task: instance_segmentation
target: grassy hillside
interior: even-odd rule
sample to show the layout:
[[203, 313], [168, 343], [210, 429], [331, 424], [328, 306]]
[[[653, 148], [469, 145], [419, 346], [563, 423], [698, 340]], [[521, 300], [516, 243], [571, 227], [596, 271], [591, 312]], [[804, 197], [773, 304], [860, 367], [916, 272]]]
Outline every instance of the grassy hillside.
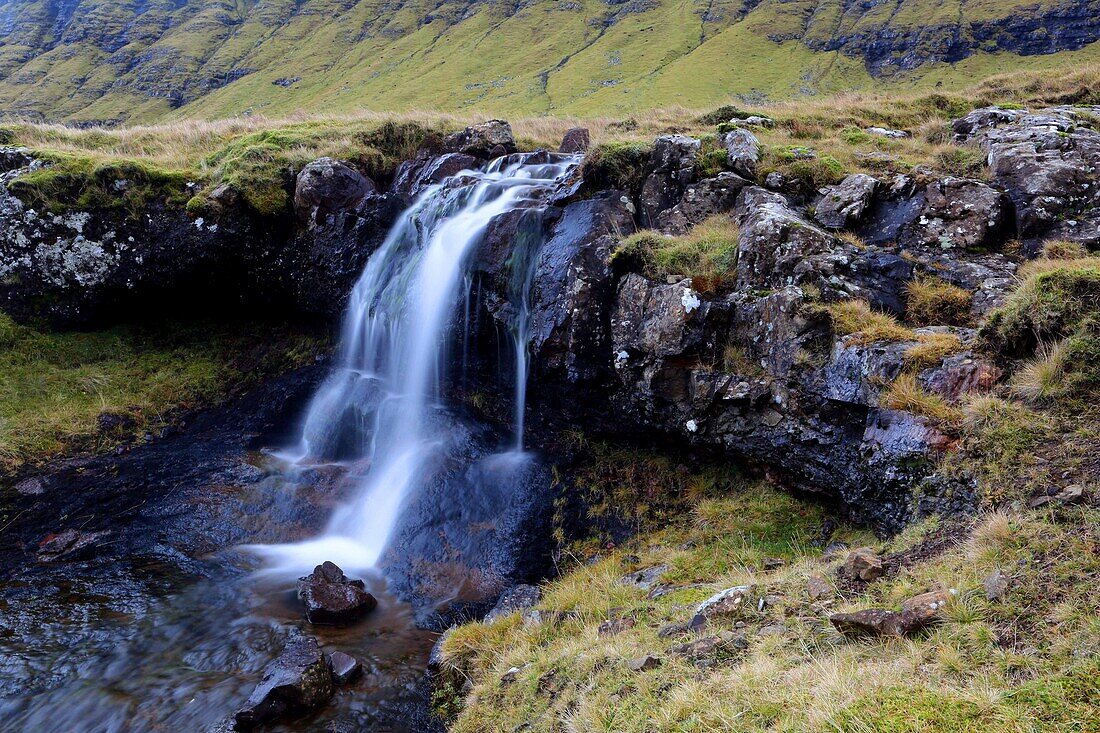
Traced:
[[40, 120], [141, 122], [190, 117], [214, 118], [245, 114], [341, 113], [355, 110], [470, 109], [514, 115], [631, 113], [657, 106], [707, 106], [729, 101], [788, 99], [849, 89], [959, 87], [989, 74], [1022, 69], [1053, 69], [1100, 59], [1095, 0], [957, 0], [898, 0], [869, 6], [840, 0], [735, 1], [641, 0], [615, 4], [601, 0], [543, 0], [515, 5], [492, 1], [414, 3], [374, 0], [351, 2], [273, 0], [225, 2], [133, 3], [122, 0], [0, 0], [0, 105], [6, 115]]

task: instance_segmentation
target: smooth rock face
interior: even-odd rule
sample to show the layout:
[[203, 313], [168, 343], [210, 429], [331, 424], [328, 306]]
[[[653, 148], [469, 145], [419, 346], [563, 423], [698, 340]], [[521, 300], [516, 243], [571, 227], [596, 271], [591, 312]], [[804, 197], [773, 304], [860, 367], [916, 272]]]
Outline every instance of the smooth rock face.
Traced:
[[352, 209], [368, 195], [378, 190], [374, 182], [346, 164], [328, 157], [323, 157], [308, 164], [300, 171], [296, 179], [294, 198], [294, 209], [300, 221], [316, 223], [333, 213]]
[[247, 731], [288, 714], [298, 714], [319, 708], [330, 700], [335, 692], [329, 661], [315, 638], [307, 636], [294, 636], [288, 641], [282, 655], [265, 668], [261, 680], [243, 708], [236, 713], [235, 720], [237, 730]]
[[402, 162], [395, 173], [391, 191], [410, 202], [427, 188], [463, 171], [476, 168], [482, 163], [475, 156], [463, 153], [447, 153], [440, 155], [434, 155], [428, 151], [422, 151], [416, 158]]
[[671, 234], [683, 234], [693, 226], [713, 216], [731, 211], [735, 206], [739, 192], [749, 185], [749, 181], [733, 173], [723, 172], [714, 177], [702, 180], [687, 186], [679, 203], [659, 214], [656, 221], [658, 228]]
[[298, 597], [305, 603], [307, 619], [312, 623], [337, 625], [351, 623], [360, 619], [377, 606], [377, 600], [365, 590], [365, 586], [362, 580], [349, 580], [335, 563], [327, 562], [318, 565], [311, 575], [298, 579]]

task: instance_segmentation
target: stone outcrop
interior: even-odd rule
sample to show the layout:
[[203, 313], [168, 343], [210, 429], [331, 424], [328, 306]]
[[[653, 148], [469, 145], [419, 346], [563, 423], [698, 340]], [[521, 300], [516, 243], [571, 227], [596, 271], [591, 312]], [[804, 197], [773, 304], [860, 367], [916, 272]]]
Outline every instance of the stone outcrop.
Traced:
[[682, 135], [663, 135], [656, 140], [649, 164], [650, 171], [643, 184], [640, 196], [641, 204], [639, 212], [640, 225], [650, 227], [656, 225], [660, 214], [680, 201], [687, 186], [696, 180], [695, 168], [701, 144], [699, 140]]
[[444, 141], [444, 147], [447, 152], [464, 154], [484, 159], [497, 157], [517, 152], [516, 142], [511, 128], [508, 122], [501, 120], [490, 120], [485, 122], [470, 126], [461, 131], [448, 136]]
[[1100, 247], [1100, 186], [1096, 181], [1100, 163], [1100, 133], [1080, 123], [1081, 115], [1096, 115], [1100, 108], [1057, 107], [1033, 113], [995, 108], [978, 109], [953, 123], [956, 140], [979, 145], [985, 151], [995, 182], [1009, 194], [1015, 207], [1016, 228], [1019, 237], [1034, 253], [1044, 239], [1065, 239], [1083, 243], [1093, 249]]

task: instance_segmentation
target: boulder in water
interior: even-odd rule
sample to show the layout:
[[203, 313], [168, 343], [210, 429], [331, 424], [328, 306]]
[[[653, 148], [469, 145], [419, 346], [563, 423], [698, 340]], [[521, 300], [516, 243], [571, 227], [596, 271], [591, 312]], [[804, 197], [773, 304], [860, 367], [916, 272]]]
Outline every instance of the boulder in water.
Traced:
[[329, 661], [314, 637], [298, 635], [290, 638], [282, 654], [265, 668], [261, 680], [245, 705], [235, 715], [236, 730], [247, 731], [288, 714], [301, 713], [319, 708], [330, 700], [335, 693], [334, 683]]
[[376, 598], [365, 590], [365, 586], [362, 580], [351, 580], [346, 577], [341, 569], [332, 562], [327, 561], [320, 565], [309, 575], [298, 580], [298, 597], [306, 604], [306, 616], [311, 623], [337, 625], [351, 623], [363, 617], [377, 606]]
[[363, 667], [360, 661], [354, 657], [346, 653], [339, 651], [333, 651], [329, 657], [334, 681], [338, 684], [342, 685], [351, 681], [363, 673]]

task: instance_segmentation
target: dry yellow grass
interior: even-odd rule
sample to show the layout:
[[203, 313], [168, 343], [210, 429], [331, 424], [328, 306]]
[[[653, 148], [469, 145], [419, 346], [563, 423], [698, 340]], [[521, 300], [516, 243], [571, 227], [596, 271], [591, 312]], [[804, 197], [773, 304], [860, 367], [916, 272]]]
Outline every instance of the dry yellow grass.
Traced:
[[880, 398], [880, 403], [889, 409], [900, 410], [931, 419], [946, 427], [957, 426], [963, 422], [963, 414], [961, 410], [950, 405], [940, 396], [927, 392], [913, 373], [903, 373], [892, 382]]
[[971, 292], [934, 277], [922, 276], [909, 282], [906, 287], [906, 310], [907, 320], [916, 325], [926, 326], [939, 325], [965, 325], [970, 319]]

